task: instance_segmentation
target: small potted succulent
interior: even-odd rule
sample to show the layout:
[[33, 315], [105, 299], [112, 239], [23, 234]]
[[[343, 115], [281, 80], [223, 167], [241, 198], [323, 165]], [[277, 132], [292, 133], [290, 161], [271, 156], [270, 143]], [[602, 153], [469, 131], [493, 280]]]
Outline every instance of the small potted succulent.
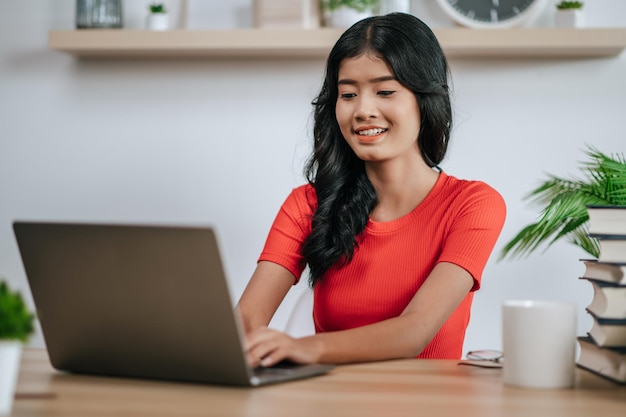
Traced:
[[326, 26], [346, 28], [364, 18], [369, 17], [377, 13], [380, 5], [380, 0], [321, 0], [321, 6]]
[[164, 3], [151, 3], [148, 7], [149, 13], [147, 17], [147, 28], [150, 30], [160, 31], [164, 31], [169, 29], [169, 17], [167, 9]]
[[556, 26], [561, 27], [580, 27], [584, 26], [584, 16], [582, 11], [584, 3], [580, 1], [559, 1], [556, 5], [556, 14], [555, 16]]
[[23, 344], [28, 341], [34, 330], [34, 316], [26, 306], [20, 293], [12, 291], [4, 281], [0, 280], [0, 415], [6, 415], [11, 413], [21, 354]]

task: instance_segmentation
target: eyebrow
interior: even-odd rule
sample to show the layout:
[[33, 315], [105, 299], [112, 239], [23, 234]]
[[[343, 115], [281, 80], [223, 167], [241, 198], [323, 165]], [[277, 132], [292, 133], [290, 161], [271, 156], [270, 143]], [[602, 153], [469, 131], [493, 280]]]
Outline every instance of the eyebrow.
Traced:
[[[392, 75], [387, 75], [389, 76], [385, 76], [374, 78], [369, 80], [370, 83], [378, 83], [386, 81], [392, 81], [396, 80], [396, 77]], [[341, 79], [338, 81], [338, 85], [353, 85], [357, 84], [357, 81], [352, 79]]]

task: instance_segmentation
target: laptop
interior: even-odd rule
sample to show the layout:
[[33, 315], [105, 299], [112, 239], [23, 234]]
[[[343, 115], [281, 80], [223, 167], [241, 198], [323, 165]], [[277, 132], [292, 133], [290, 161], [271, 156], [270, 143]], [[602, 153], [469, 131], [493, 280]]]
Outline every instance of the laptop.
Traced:
[[209, 227], [59, 223], [17, 221], [12, 224], [52, 366], [58, 370], [76, 373], [243, 386], [256, 386], [321, 375], [331, 370], [333, 365], [300, 365], [284, 363], [274, 367], [252, 369], [244, 357], [242, 324], [232, 302], [221, 258], [215, 228]]

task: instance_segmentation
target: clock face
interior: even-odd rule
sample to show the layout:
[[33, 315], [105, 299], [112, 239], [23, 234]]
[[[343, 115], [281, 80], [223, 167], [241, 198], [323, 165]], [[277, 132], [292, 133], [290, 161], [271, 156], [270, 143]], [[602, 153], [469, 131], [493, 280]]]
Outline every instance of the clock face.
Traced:
[[444, 11], [457, 22], [466, 26], [473, 27], [510, 27], [523, 24], [538, 12], [545, 0], [438, 0]]

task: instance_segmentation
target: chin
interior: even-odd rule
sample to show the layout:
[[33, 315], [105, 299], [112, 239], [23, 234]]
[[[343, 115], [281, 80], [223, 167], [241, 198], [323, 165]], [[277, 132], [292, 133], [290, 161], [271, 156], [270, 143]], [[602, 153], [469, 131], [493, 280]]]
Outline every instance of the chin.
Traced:
[[386, 160], [388, 158], [385, 158], [380, 155], [373, 154], [369, 153], [362, 153], [357, 155], [358, 158], [365, 162], [382, 162]]

